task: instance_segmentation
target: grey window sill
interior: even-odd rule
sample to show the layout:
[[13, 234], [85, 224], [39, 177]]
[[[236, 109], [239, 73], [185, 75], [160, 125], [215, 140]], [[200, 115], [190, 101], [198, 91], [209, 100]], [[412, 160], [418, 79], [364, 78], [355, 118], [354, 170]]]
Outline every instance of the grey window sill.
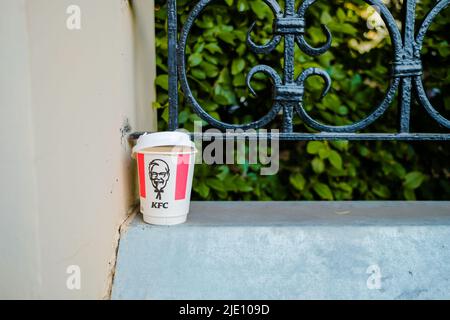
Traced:
[[[116, 299], [126, 298], [161, 299], [405, 299], [429, 299], [450, 298], [450, 202], [412, 202], [390, 201], [386, 202], [351, 201], [347, 202], [193, 202], [187, 224], [169, 227], [154, 226], [143, 223], [141, 216], [136, 216], [121, 240], [112, 297]], [[380, 287], [374, 288], [370, 286], [371, 273], [378, 268], [380, 275]]]

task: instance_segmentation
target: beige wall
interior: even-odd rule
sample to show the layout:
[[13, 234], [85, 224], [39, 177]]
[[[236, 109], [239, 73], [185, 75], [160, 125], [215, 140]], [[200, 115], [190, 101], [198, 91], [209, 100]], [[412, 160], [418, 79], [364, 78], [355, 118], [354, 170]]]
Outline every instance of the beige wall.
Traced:
[[[122, 135], [124, 124], [129, 123], [132, 131], [154, 129], [155, 119], [151, 106], [154, 95], [153, 81], [155, 76], [153, 26], [153, 1], [139, 0], [134, 2], [135, 15], [126, 0], [0, 0], [0, 37], [4, 50], [0, 50], [0, 103], [2, 124], [0, 128], [1, 154], [0, 210], [2, 221], [0, 225], [0, 298], [102, 298], [107, 292], [109, 266], [113, 258], [118, 225], [125, 217], [134, 200], [132, 184], [134, 173], [128, 143]], [[81, 9], [81, 30], [66, 29], [67, 9], [68, 5], [78, 5]], [[81, 290], [68, 290], [66, 268], [71, 265], [78, 265], [81, 270]]]

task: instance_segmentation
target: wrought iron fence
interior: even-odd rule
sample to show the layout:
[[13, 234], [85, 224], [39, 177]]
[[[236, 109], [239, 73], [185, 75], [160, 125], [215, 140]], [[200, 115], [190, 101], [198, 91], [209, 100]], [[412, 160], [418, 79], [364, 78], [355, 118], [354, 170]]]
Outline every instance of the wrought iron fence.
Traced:
[[[450, 120], [441, 115], [431, 103], [426, 94], [422, 80], [421, 50], [425, 35], [436, 16], [450, 4], [450, 0], [439, 0], [426, 16], [417, 32], [415, 30], [416, 0], [404, 0], [402, 28], [398, 27], [394, 18], [389, 10], [381, 0], [364, 0], [367, 4], [379, 7], [379, 13], [387, 28], [392, 41], [393, 58], [389, 86], [383, 100], [370, 114], [361, 120], [347, 125], [337, 126], [326, 125], [316, 120], [308, 114], [303, 105], [306, 78], [319, 75], [325, 82], [322, 96], [326, 95], [331, 85], [331, 80], [327, 72], [319, 68], [307, 68], [296, 79], [294, 73], [294, 48], [296, 44], [305, 55], [314, 56], [322, 54], [330, 48], [333, 36], [326, 26], [322, 26], [327, 39], [324, 45], [318, 48], [312, 47], [305, 39], [306, 24], [305, 19], [306, 10], [318, 0], [302, 0], [297, 9], [295, 0], [285, 0], [283, 9], [276, 0], [262, 0], [270, 8], [274, 14], [273, 38], [265, 45], [258, 45], [253, 42], [250, 34], [254, 25], [250, 26], [247, 36], [247, 47], [257, 54], [269, 54], [284, 40], [284, 58], [283, 75], [278, 74], [270, 65], [256, 65], [249, 72], [246, 79], [249, 90], [255, 94], [249, 80], [257, 73], [264, 73], [271, 78], [273, 85], [273, 100], [271, 110], [257, 121], [244, 124], [232, 124], [219, 121], [206, 112], [197, 101], [190, 88], [186, 73], [186, 46], [193, 26], [199, 15], [216, 0], [200, 0], [190, 13], [178, 36], [176, 0], [168, 0], [168, 47], [169, 87], [169, 126], [172, 131], [178, 128], [178, 84], [180, 84], [186, 101], [201, 118], [212, 126], [223, 130], [230, 129], [260, 129], [272, 122], [277, 115], [282, 113], [282, 131], [275, 137], [286, 140], [336, 140], [340, 139], [357, 140], [450, 140], [450, 134], [445, 132], [450, 126]], [[444, 131], [443, 133], [418, 133], [410, 131], [410, 112], [413, 98], [420, 104]], [[360, 133], [382, 116], [391, 105], [398, 91], [399, 99], [399, 121], [397, 133]], [[294, 132], [292, 119], [296, 116], [300, 117], [303, 122], [318, 133]], [[235, 137], [241, 133], [229, 136]]]

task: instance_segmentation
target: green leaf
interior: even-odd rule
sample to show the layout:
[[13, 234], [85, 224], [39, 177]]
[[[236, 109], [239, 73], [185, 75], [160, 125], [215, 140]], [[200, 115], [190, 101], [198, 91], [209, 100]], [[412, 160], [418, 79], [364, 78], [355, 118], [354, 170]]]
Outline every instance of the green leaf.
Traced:
[[342, 190], [348, 193], [351, 193], [353, 190], [353, 188], [348, 184], [344, 182], [342, 182], [338, 184], [337, 187]]
[[163, 89], [167, 91], [168, 89], [168, 76], [167, 74], [163, 74], [156, 77], [155, 84], [162, 88]]
[[224, 32], [219, 33], [218, 36], [220, 39], [229, 44], [234, 45], [235, 35], [233, 33], [224, 31]]
[[417, 188], [421, 185], [425, 178], [425, 174], [424, 176], [421, 172], [415, 171], [406, 174], [405, 179], [403, 185], [406, 189], [410, 189], [413, 190]]
[[169, 113], [169, 108], [165, 108], [161, 116], [161, 118], [166, 122], [164, 123], [168, 123]]
[[338, 140], [336, 141], [330, 141], [330, 142], [334, 148], [339, 149], [337, 150], [343, 151], [347, 150], [349, 145], [348, 141]]
[[321, 28], [319, 27], [310, 27], [308, 30], [308, 32], [311, 37], [313, 43], [317, 43], [322, 42], [325, 40], [325, 37]]
[[249, 192], [253, 191], [253, 190], [252, 186], [247, 183], [244, 179], [240, 178], [238, 179], [236, 179], [235, 184], [236, 186], [238, 191], [243, 192]]
[[216, 77], [219, 73], [219, 69], [214, 65], [210, 63], [206, 62], [203, 62], [201, 66], [204, 71], [205, 72], [207, 77], [212, 78]]
[[328, 200], [333, 200], [333, 195], [330, 189], [326, 184], [317, 182], [319, 183], [315, 183], [313, 186], [314, 191], [323, 199]]
[[370, 152], [370, 151], [367, 147], [363, 146], [359, 146], [358, 151], [361, 156], [365, 157], [369, 156]]
[[155, 109], [159, 109], [164, 108], [159, 102], [155, 101], [153, 102], [152, 103], [152, 107]]
[[260, 20], [262, 20], [270, 14], [270, 9], [268, 9], [268, 7], [264, 5], [261, 5], [261, 3], [257, 1], [252, 1], [250, 4], [250, 6], [252, 10]]
[[403, 194], [406, 200], [412, 201], [416, 200], [416, 196], [414, 190], [412, 189], [404, 189]]
[[217, 83], [222, 84], [223, 84], [227, 85], [231, 83], [231, 78], [229, 73], [228, 68], [225, 68], [220, 72], [219, 77], [217, 80]]
[[291, 174], [289, 178], [289, 181], [294, 188], [300, 191], [301, 191], [304, 189], [306, 182], [306, 181], [302, 174], [298, 173], [294, 173], [296, 174]]
[[202, 54], [200, 53], [193, 53], [195, 54], [190, 55], [188, 59], [189, 64], [192, 68], [193, 67], [197, 66], [201, 64], [203, 60]]
[[222, 181], [218, 180], [220, 179], [212, 178], [214, 179], [208, 179], [207, 182], [208, 186], [214, 189], [214, 190], [221, 191], [226, 191], [226, 189]]
[[198, 79], [201, 80], [207, 79], [206, 78], [206, 74], [203, 70], [196, 68], [192, 69], [191, 70], [192, 76], [193, 76]]
[[222, 165], [224, 166], [220, 166], [219, 169], [220, 173], [216, 175], [217, 178], [222, 181], [229, 177], [229, 175], [230, 171], [228, 166]]
[[337, 12], [336, 13], [338, 18], [340, 22], [344, 22], [346, 19], [346, 15], [343, 9], [342, 8], [338, 8]]
[[236, 49], [236, 51], [240, 57], [241, 56], [244, 55], [245, 51], [246, 53], [247, 47], [244, 43], [241, 43]]
[[[204, 18], [200, 20], [196, 20], [196, 25], [201, 28], [204, 29], [209, 29], [214, 27], [214, 23], [213, 19], [209, 16], [205, 16]], [[178, 5], [180, 5], [179, 3]]]
[[232, 84], [237, 87], [244, 86], [245, 86], [246, 82], [246, 78], [244, 74], [243, 73], [239, 73], [233, 78], [233, 82]]
[[245, 67], [245, 61], [243, 58], [233, 59], [231, 71], [232, 75], [236, 75], [241, 72], [242, 72]]
[[392, 170], [396, 175], [398, 177], [402, 179], [406, 176], [406, 172], [405, 168], [399, 163], [397, 162], [392, 165]]
[[333, 19], [329, 13], [329, 12], [324, 10], [321, 15], [320, 20], [321, 24], [325, 24], [325, 25], [332, 21]]
[[237, 103], [235, 94], [234, 93], [231, 89], [225, 88], [219, 85], [217, 85], [214, 89], [214, 101], [219, 104], [225, 106], [229, 105], [233, 105]]
[[203, 53], [204, 61], [207, 61], [211, 63], [211, 64], [218, 65], [220, 60], [219, 59], [217, 56], [208, 54], [207, 53]]
[[201, 182], [197, 184], [194, 184], [193, 189], [204, 199], [206, 199], [208, 196], [210, 192], [210, 189], [205, 183]]
[[323, 148], [325, 149], [320, 149], [319, 151], [319, 155], [320, 159], [325, 159], [329, 157], [331, 152], [331, 150], [327, 148]]
[[351, 81], [351, 91], [353, 91], [358, 88], [358, 86], [362, 83], [362, 79], [360, 75], [361, 74], [357, 74], [355, 75], [354, 75]]
[[319, 174], [323, 172], [325, 168], [325, 166], [323, 160], [317, 157], [316, 157], [311, 161], [311, 165], [312, 167], [314, 172]]
[[338, 107], [336, 111], [336, 113], [338, 113], [340, 115], [344, 116], [348, 114], [348, 108], [345, 106], [342, 105]]
[[246, 0], [238, 0], [237, 7], [238, 11], [241, 12], [245, 11], [249, 9], [249, 6]]
[[216, 41], [211, 43], [207, 43], [209, 44], [205, 45], [205, 49], [206, 49], [212, 54], [218, 53], [222, 53], [223, 52], [221, 48]]
[[390, 192], [389, 188], [383, 185], [377, 185], [372, 188], [372, 192], [381, 198], [386, 199], [390, 197]]
[[307, 152], [310, 154], [318, 154], [320, 150], [325, 148], [325, 146], [323, 142], [317, 141], [309, 141], [307, 145]]
[[211, 101], [205, 101], [203, 105], [204, 105], [204, 109], [209, 112], [214, 111], [219, 107], [218, 104], [215, 103]]
[[189, 112], [186, 110], [184, 110], [180, 112], [178, 116], [178, 119], [181, 124], [185, 123], [189, 118]]
[[336, 151], [332, 150], [329, 155], [328, 160], [330, 161], [331, 165], [337, 169], [342, 169], [342, 159], [340, 155]]
[[352, 24], [346, 23], [340, 23], [333, 21], [327, 24], [328, 28], [329, 26], [330, 31], [333, 31], [337, 33], [342, 33], [354, 36], [356, 36], [356, 35], [358, 31]]
[[203, 50], [205, 46], [205, 43], [201, 39], [199, 40], [198, 38], [196, 45], [194, 47], [194, 52], [197, 53], [201, 53]]

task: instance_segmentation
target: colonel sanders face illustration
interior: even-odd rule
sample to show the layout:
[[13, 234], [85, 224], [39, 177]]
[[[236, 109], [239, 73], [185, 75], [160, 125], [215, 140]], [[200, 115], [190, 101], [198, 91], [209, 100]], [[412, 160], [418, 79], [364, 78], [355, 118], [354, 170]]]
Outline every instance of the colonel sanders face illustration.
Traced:
[[155, 191], [157, 200], [161, 200], [161, 193], [163, 193], [169, 179], [170, 173], [168, 164], [164, 161], [159, 159], [154, 159], [156, 160], [151, 161], [149, 165], [149, 173], [150, 179]]

